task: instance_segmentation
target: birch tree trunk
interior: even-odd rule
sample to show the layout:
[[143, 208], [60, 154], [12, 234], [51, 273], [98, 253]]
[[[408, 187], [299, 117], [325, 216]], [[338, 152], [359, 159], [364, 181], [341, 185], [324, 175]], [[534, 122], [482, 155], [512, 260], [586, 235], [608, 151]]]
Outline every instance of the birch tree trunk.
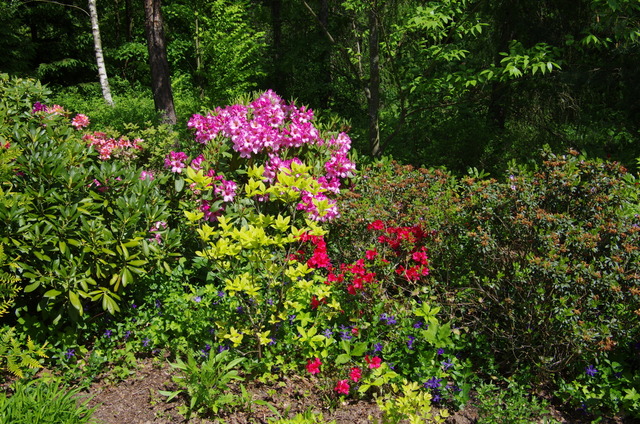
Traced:
[[96, 0], [88, 0], [88, 4], [91, 22], [96, 60], [98, 69], [98, 73], [103, 95], [105, 102], [112, 107], [114, 104], [111, 94], [103, 56], [97, 13]]

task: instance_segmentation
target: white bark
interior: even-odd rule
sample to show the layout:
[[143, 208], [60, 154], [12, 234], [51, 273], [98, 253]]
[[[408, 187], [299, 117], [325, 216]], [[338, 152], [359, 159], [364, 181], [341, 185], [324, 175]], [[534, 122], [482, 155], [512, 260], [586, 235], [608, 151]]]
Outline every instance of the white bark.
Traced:
[[111, 94], [103, 56], [97, 13], [96, 0], [88, 0], [89, 11], [91, 20], [92, 31], [94, 40], [94, 45], [99, 77], [103, 95], [105, 102], [112, 107], [114, 104]]

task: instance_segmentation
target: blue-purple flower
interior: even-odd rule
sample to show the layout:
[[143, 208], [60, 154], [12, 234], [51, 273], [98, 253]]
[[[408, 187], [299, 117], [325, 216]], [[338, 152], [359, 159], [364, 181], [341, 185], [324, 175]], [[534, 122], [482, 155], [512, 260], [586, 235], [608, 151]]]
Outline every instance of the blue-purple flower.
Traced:
[[439, 379], [435, 377], [432, 377], [424, 383], [424, 387], [426, 388], [435, 389], [440, 388], [442, 379]]
[[409, 350], [413, 350], [413, 343], [414, 343], [416, 338], [414, 336], [410, 335], [408, 337], [407, 345]]
[[590, 365], [584, 369], [587, 375], [592, 377], [596, 375], [598, 372], [598, 370], [592, 365]]

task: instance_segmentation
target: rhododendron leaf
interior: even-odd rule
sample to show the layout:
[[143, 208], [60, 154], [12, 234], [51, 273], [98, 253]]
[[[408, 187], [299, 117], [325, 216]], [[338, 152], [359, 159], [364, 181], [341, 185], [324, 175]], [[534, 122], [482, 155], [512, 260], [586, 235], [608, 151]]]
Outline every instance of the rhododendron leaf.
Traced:
[[68, 295], [70, 301], [73, 306], [78, 312], [81, 316], [83, 313], [83, 308], [78, 295], [74, 292], [73, 291], [69, 291]]

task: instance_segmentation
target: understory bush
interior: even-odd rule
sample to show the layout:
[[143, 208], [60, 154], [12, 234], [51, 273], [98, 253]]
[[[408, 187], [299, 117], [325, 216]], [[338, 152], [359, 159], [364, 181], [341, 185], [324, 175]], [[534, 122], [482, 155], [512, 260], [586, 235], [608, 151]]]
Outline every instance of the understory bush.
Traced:
[[[574, 151], [560, 156], [545, 150], [542, 163], [534, 168], [511, 166], [504, 181], [485, 178], [477, 171], [465, 178], [455, 179], [442, 170], [403, 168], [394, 163], [373, 163], [357, 177], [368, 181], [343, 194], [343, 217], [337, 222], [335, 242], [343, 252], [350, 245], [363, 250], [362, 236], [354, 222], [367, 216], [385, 216], [408, 223], [430, 221], [424, 244], [430, 256], [431, 278], [423, 289], [433, 296], [458, 326], [469, 331], [474, 342], [467, 348], [479, 355], [489, 352], [496, 361], [497, 372], [545, 382], [562, 382], [566, 396], [576, 403], [598, 404], [601, 411], [621, 410], [637, 415], [638, 380], [624, 376], [636, 375], [640, 365], [638, 316], [640, 309], [640, 222], [637, 213], [638, 186], [635, 178], [617, 163], [591, 159]], [[592, 385], [594, 378], [585, 379], [585, 368], [613, 362], [617, 363], [615, 380]], [[606, 374], [599, 371], [598, 379]]]
[[[5, 115], [0, 133], [5, 141], [2, 149], [18, 149], [11, 162], [11, 170], [2, 182], [3, 192], [0, 204], [0, 240], [12, 266], [4, 271], [20, 279], [20, 294], [14, 299], [16, 312], [23, 324], [34, 325], [44, 329], [46, 325], [65, 322], [69, 316], [76, 320], [95, 305], [113, 314], [118, 311], [121, 297], [138, 276], [166, 260], [170, 243], [179, 244], [177, 232], [165, 226], [169, 220], [168, 199], [163, 191], [161, 178], [155, 179], [133, 165], [129, 159], [136, 155], [138, 141], [121, 138], [117, 140], [97, 132], [82, 138], [81, 130], [89, 124], [87, 117], [78, 113], [71, 121], [67, 111], [58, 105], [48, 106], [33, 98], [42, 93], [37, 84], [21, 82], [22, 91], [7, 89], [3, 92], [3, 102], [13, 108]], [[105, 160], [113, 156], [120, 159], [118, 164]], [[162, 245], [156, 241], [161, 232], [165, 241]]]

